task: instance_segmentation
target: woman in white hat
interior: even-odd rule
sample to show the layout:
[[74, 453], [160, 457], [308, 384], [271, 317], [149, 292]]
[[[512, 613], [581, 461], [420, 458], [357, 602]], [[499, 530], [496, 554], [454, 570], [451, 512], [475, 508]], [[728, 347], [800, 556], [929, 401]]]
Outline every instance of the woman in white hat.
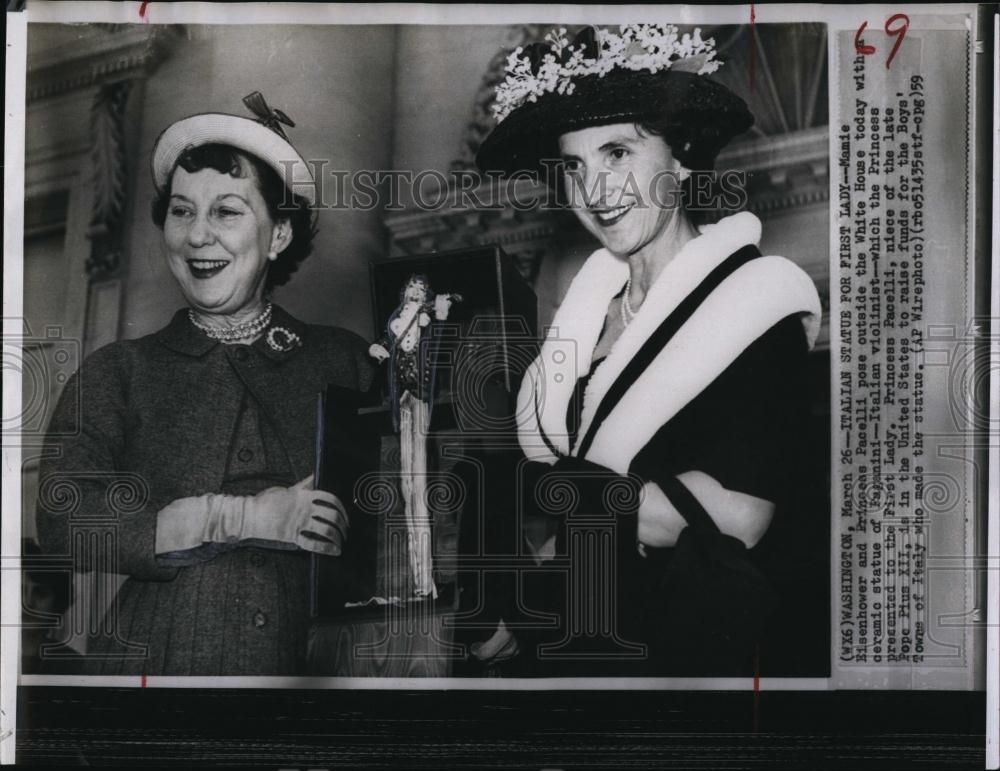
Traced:
[[[504, 659], [520, 647], [543, 673], [603, 674], [616, 673], [746, 674], [768, 598], [745, 553], [763, 537], [786, 486], [787, 451], [794, 445], [801, 365], [819, 330], [820, 302], [810, 278], [787, 259], [759, 255], [760, 222], [745, 211], [698, 230], [690, 218], [697, 175], [711, 171], [720, 148], [754, 123], [744, 101], [707, 75], [717, 68], [713, 41], [660, 25], [633, 25], [615, 31], [587, 28], [571, 43], [562, 30], [511, 56], [493, 108], [499, 123], [478, 151], [477, 163], [483, 171], [536, 171], [562, 164], [559, 184], [580, 222], [600, 244], [573, 279], [537, 358], [525, 376], [518, 400], [519, 442], [530, 463], [519, 466], [528, 520], [548, 521], [550, 537], [527, 542], [543, 570], [528, 570], [504, 597], [480, 600], [501, 623], [472, 653], [485, 660]], [[560, 619], [556, 628], [539, 611]], [[505, 525], [483, 522], [487, 532]], [[616, 549], [605, 550], [612, 532]]]
[[[71, 554], [77, 526], [86, 525], [114, 545], [105, 570], [128, 576], [106, 620], [106, 634], [91, 639], [86, 673], [165, 675], [273, 675], [303, 673], [309, 605], [310, 554], [340, 555], [349, 524], [344, 501], [314, 488], [316, 395], [329, 384], [364, 391], [373, 380], [364, 340], [343, 329], [303, 324], [268, 299], [272, 288], [286, 282], [310, 252], [315, 223], [312, 175], [279, 126], [294, 124], [255, 93], [244, 100], [258, 119], [203, 113], [175, 122], [160, 135], [153, 150], [152, 170], [157, 196], [152, 208], [169, 268], [187, 303], [166, 327], [146, 337], [111, 344], [90, 356], [66, 388], [51, 422], [51, 454], [41, 468], [38, 534], [48, 553]], [[82, 431], [71, 431], [77, 401], [81, 404]]]

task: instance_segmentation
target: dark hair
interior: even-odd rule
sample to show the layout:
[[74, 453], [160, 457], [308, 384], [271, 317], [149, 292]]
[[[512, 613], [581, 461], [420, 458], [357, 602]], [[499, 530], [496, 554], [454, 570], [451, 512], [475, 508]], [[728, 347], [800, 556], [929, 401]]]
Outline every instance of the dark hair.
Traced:
[[[701, 205], [692, 205], [701, 201], [721, 201], [732, 200], [733, 190], [725, 185], [713, 172], [715, 157], [718, 151], [712, 149], [711, 137], [705, 140], [702, 127], [690, 128], [680, 123], [674, 118], [664, 115], [656, 118], [634, 121], [635, 125], [640, 134], [658, 136], [665, 142], [672, 154], [691, 174], [680, 183], [680, 199], [683, 210], [692, 223], [697, 226], [716, 221], [731, 210], [726, 207], [706, 208]], [[562, 174], [545, 174], [545, 179], [554, 190], [557, 205], [565, 207], [568, 203]], [[559, 158], [557, 140], [550, 144], [549, 157]]]
[[723, 205], [708, 209], [694, 203], [704, 200], [715, 202], [725, 202], [728, 189], [714, 172], [716, 158], [726, 140], [722, 131], [702, 121], [685, 121], [664, 115], [636, 122], [639, 132], [661, 137], [670, 149], [673, 157], [692, 173], [680, 183], [683, 208], [689, 219], [695, 226], [717, 221], [728, 211]]
[[419, 283], [423, 285], [427, 297], [432, 300], [433, 296], [430, 282], [426, 274], [418, 273], [413, 273], [407, 280], [400, 289], [399, 293], [399, 297], [401, 304], [405, 299], [406, 289], [412, 284]]
[[[292, 240], [276, 259], [268, 263], [264, 292], [286, 283], [302, 261], [312, 253], [312, 240], [316, 234], [315, 213], [304, 199], [290, 192], [276, 171], [254, 155], [229, 145], [215, 143], [187, 148], [179, 157], [164, 186], [152, 203], [152, 219], [158, 228], [163, 229], [167, 214], [174, 171], [179, 167], [190, 173], [210, 169], [239, 179], [247, 176], [247, 163], [255, 173], [259, 190], [265, 202], [269, 214], [274, 221], [288, 220], [292, 229]], [[292, 207], [286, 204], [291, 199]]]

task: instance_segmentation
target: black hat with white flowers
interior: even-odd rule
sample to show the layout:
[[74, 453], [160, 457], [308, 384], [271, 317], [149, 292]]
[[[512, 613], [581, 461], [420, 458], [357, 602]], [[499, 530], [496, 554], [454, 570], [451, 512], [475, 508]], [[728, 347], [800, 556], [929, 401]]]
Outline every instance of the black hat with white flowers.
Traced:
[[706, 76], [720, 68], [712, 38], [702, 39], [699, 29], [681, 36], [673, 25], [631, 25], [622, 27], [619, 34], [587, 26], [570, 44], [563, 29], [548, 33], [545, 42], [515, 49], [508, 58], [505, 80], [497, 88], [492, 111], [498, 123], [479, 148], [475, 161], [481, 170], [512, 173], [539, 170], [544, 159], [558, 159], [558, 139], [563, 133], [600, 125], [655, 121], [676, 159], [687, 169], [710, 170], [720, 150], [734, 137], [750, 128], [755, 120], [744, 101], [725, 86]]

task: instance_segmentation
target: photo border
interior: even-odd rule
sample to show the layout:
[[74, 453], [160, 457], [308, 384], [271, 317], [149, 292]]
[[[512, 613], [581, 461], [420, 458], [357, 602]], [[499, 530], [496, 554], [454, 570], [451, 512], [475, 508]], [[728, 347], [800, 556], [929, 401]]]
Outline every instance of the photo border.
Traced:
[[[691, 713], [703, 729], [711, 725], [711, 710], [740, 698], [752, 698], [755, 727], [760, 716], [759, 705], [781, 692], [820, 692], [826, 699], [821, 710], [834, 725], [840, 725], [834, 712], [849, 703], [865, 704], [865, 693], [834, 693], [830, 678], [659, 678], [632, 683], [613, 678], [600, 678], [609, 686], [596, 689], [587, 681], [573, 684], [558, 678], [523, 681], [513, 689], [524, 694], [524, 704], [534, 691], [563, 695], [568, 706], [578, 691], [603, 693], [620, 706], [641, 694], [637, 701], [653, 707], [654, 692], [689, 693], [720, 691], [705, 701], [716, 706]], [[18, 46], [26, 48], [27, 25], [24, 13], [8, 14], [7, 111], [5, 154], [5, 242], [4, 335], [19, 336], [22, 309], [20, 261], [12, 262], [9, 255], [19, 255], [23, 241], [23, 198], [18, 194], [24, 184], [24, 58], [18, 59]], [[204, 688], [221, 680], [234, 680], [222, 689], [228, 693], [266, 688], [300, 688], [309, 690], [394, 691], [413, 700], [421, 694], [445, 703], [449, 695], [490, 691], [486, 706], [492, 701], [498, 708], [512, 696], [499, 693], [512, 688], [499, 682], [453, 678], [434, 681], [391, 678], [334, 678], [192, 678], [148, 677], [140, 684], [150, 692], [161, 690], [175, 695], [191, 688], [191, 707], [217, 690]], [[149, 3], [143, 21], [162, 23], [256, 24], [267, 23], [295, 24], [287, 15], [293, 5], [309, 18], [298, 23], [332, 23], [341, 24], [404, 23], [411, 10], [396, 6], [357, 6], [349, 4], [275, 4], [254, 8], [254, 21], [233, 18], [234, 8], [200, 3], [167, 8], [162, 3]], [[20, 701], [45, 700], [43, 694], [62, 695], [62, 687], [79, 679], [73, 676], [24, 675], [18, 688], [10, 687], [17, 682], [17, 659], [4, 654], [0, 676], [4, 721], [0, 738], [0, 751], [5, 761], [12, 756], [16, 730], [12, 718]], [[30, 2], [31, 21], [94, 21], [95, 11], [104, 22], [135, 23], [138, 3]], [[996, 622], [988, 626], [987, 694], [973, 691], [963, 695], [949, 694], [944, 700], [953, 699], [959, 713], [982, 697], [990, 709], [990, 749], [989, 762], [997, 762], [996, 715], [998, 677], [997, 658], [1000, 636]], [[19, 570], [4, 570], [2, 646], [6, 652], [19, 636]], [[811, 5], [803, 8], [777, 4], [756, 4], [756, 22], [827, 21], [836, 9]], [[4, 511], [20, 511], [20, 448], [4, 436]], [[705, 7], [685, 7], [679, 18], [684, 23], [746, 23], [750, 6]], [[649, 6], [589, 7], [586, 12], [589, 22], [614, 24], [649, 19]], [[991, 444], [989, 451], [995, 475], [990, 479], [989, 531], [990, 560], [995, 560], [1000, 546], [996, 477], [997, 447]], [[441, 15], [433, 23], [481, 23], [480, 9], [470, 6], [421, 6], [421, 12]], [[1000, 351], [1000, 285], [996, 239], [992, 251], [992, 353]], [[123, 695], [122, 686], [139, 687], [138, 678], [80, 678], [103, 693]], [[7, 518], [3, 528], [3, 555], [20, 552], [20, 519]], [[565, 23], [580, 6], [549, 6], [538, 22]], [[20, 404], [21, 388], [17, 378], [5, 377], [4, 403]], [[512, 5], [503, 7], [503, 14], [535, 16], [538, 6]], [[988, 578], [992, 607], [997, 607], [998, 589], [997, 570], [991, 569]], [[897, 6], [856, 6], [846, 12], [860, 16], [893, 8]], [[601, 724], [600, 715], [587, 715], [581, 725], [580, 737]], [[980, 210], [990, 199], [996, 212], [1000, 198], [995, 184], [990, 197], [978, 196]], [[997, 81], [994, 76], [991, 116], [996, 127]], [[1000, 169], [995, 131], [991, 167]], [[971, 4], [949, 7], [949, 13], [978, 8]], [[992, 390], [994, 416], [999, 408], [996, 387]], [[993, 52], [999, 40], [994, 12]], [[831, 627], [831, 663], [836, 654], [832, 641], [836, 626]], [[1000, 234], [1000, 227], [993, 218], [992, 234]], [[255, 703], [268, 698], [258, 692], [252, 699]], [[827, 50], [831, 61], [836, 52], [832, 43]], [[832, 103], [836, 97], [832, 84], [829, 97]], [[977, 194], [986, 186], [980, 181], [977, 185]], [[618, 687], [627, 685], [631, 690], [622, 692]], [[777, 734], [757, 734], [775, 739]], [[329, 21], [315, 18], [329, 14]], [[7, 474], [9, 468], [18, 469], [17, 473]], [[982, 222], [975, 235], [981, 236]], [[982, 92], [973, 97], [982, 101]], [[881, 695], [888, 702], [894, 697]], [[5, 557], [4, 568], [11, 567]], [[787, 704], [796, 703], [792, 695]]]

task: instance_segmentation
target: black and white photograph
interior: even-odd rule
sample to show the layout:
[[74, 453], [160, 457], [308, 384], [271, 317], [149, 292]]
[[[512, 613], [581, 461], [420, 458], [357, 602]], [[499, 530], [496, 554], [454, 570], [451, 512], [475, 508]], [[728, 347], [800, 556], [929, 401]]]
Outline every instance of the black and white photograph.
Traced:
[[[58, 640], [78, 652], [81, 675], [577, 675], [828, 675], [828, 333], [818, 346], [829, 282], [823, 245], [828, 241], [827, 66], [823, 24], [778, 24], [761, 28], [757, 90], [747, 84], [748, 27], [416, 28], [40, 25], [29, 30], [29, 53], [58, 58], [50, 67], [125, 44], [139, 47], [143, 71], [29, 103], [30, 156], [79, 142], [80, 156], [57, 161], [67, 173], [35, 194], [27, 165], [26, 230], [26, 321], [41, 331], [80, 306], [80, 369], [58, 390], [36, 458], [28, 459], [23, 534], [40, 555], [91, 562], [94, 585], [76, 587], [75, 604], [101, 616], [97, 634]], [[316, 399], [328, 385], [358, 393], [374, 407], [352, 427], [328, 425], [332, 454], [339, 435], [382, 451], [349, 474], [341, 455], [317, 476]], [[53, 190], [94, 169], [104, 186], [87, 190], [86, 256], [66, 248], [76, 190]], [[317, 100], [318, 82], [295, 64], [337, 50], [335, 91]], [[407, 265], [384, 304], [371, 307], [366, 279], [382, 289], [399, 256]], [[525, 362], [525, 343], [551, 328], [534, 361]], [[415, 645], [411, 622], [432, 621], [433, 634]], [[508, 182], [533, 181], [531, 207]], [[802, 624], [771, 628], [796, 607]], [[401, 54], [410, 62], [404, 74], [385, 66]], [[401, 201], [385, 200], [390, 171]], [[365, 559], [352, 548], [356, 532], [364, 536]], [[256, 69], [262, 50], [275, 58], [271, 67]], [[405, 625], [390, 633], [387, 615]]]
[[[665, 6], [434, 6], [29, 2], [8, 42], [8, 111], [5, 197], [3, 659], [5, 762], [222, 762], [201, 737], [183, 752], [101, 748], [97, 733], [129, 724], [139, 737], [156, 709], [227, 713], [222, 741], [254, 744], [238, 720], [309, 715], [299, 693], [328, 706], [314, 738], [282, 755], [281, 728], [261, 728], [257, 762], [295, 767], [393, 763], [390, 747], [335, 749], [349, 714], [376, 718], [356, 734], [377, 743], [424, 713], [438, 742], [426, 763], [481, 768], [490, 751], [461, 749], [463, 729], [501, 739], [489, 710], [560, 713], [540, 756], [511, 755], [510, 767], [579, 767], [588, 755], [573, 739], [620, 713], [620, 746], [589, 757], [614, 767], [630, 741], [651, 742], [635, 762], [748, 762], [737, 738], [800, 734], [817, 737], [802, 750], [829, 765], [837, 736], [884, 730], [912, 762], [918, 722], [946, 704], [938, 733], [952, 766], [984, 767], [998, 750], [984, 738], [996, 699], [996, 471], [998, 344], [990, 164], [994, 163], [995, 11], [983, 6]], [[687, 722], [726, 735], [720, 751], [669, 744]], [[861, 739], [844, 757], [869, 757]]]

